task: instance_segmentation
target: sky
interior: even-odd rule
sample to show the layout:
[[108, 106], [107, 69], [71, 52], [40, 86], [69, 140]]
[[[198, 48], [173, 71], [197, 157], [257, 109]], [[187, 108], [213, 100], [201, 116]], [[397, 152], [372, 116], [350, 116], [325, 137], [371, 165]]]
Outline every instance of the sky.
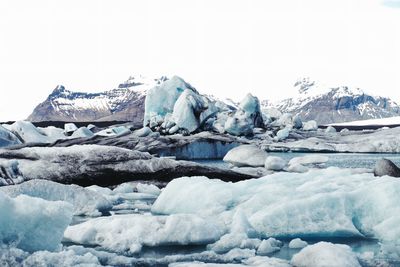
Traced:
[[25, 119], [37, 104], [43, 101], [58, 84], [63, 84], [69, 90], [93, 92], [112, 89], [132, 75], [142, 75], [153, 77], [178, 75], [196, 87], [200, 92], [240, 100], [248, 91], [262, 99], [275, 100], [290, 97], [294, 90], [293, 85], [297, 79], [307, 76], [325, 86], [342, 86], [359, 87], [374, 95], [389, 96], [400, 103], [400, 0], [207, 0], [107, 0], [0, 0], [0, 121]]

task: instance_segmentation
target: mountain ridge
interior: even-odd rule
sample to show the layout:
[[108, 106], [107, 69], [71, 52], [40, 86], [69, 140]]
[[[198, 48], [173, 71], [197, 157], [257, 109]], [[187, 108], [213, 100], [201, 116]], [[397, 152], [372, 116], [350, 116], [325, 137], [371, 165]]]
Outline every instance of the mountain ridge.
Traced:
[[[130, 77], [116, 88], [107, 91], [91, 93], [69, 91], [63, 85], [58, 85], [50, 94], [45, 101], [39, 104], [28, 118], [31, 122], [50, 121], [92, 122], [99, 121], [130, 121], [138, 125], [142, 124], [144, 116], [144, 106], [146, 95], [148, 90], [168, 80], [164, 75], [159, 78], [148, 78], [140, 75]], [[272, 108], [277, 109], [283, 113], [299, 114], [303, 121], [315, 120], [320, 124], [327, 124], [369, 119], [387, 118], [400, 115], [400, 106], [388, 97], [374, 96], [365, 92], [359, 88], [351, 88], [346, 86], [332, 87], [321, 86], [319, 83], [308, 78], [301, 78], [294, 83], [295, 94], [291, 97], [278, 101], [263, 100], [260, 105], [265, 112]], [[228, 98], [222, 100], [212, 95], [205, 95], [212, 99], [222, 101], [233, 109], [237, 108], [237, 103]]]
[[288, 113], [299, 114], [303, 120], [315, 120], [320, 124], [326, 124], [368, 119], [374, 119], [391, 117], [400, 115], [400, 106], [394, 101], [388, 97], [374, 96], [365, 92], [359, 88], [352, 88], [345, 86], [333, 87], [320, 87], [318, 83], [308, 78], [304, 78], [297, 81], [294, 85], [298, 93], [292, 97], [279, 101], [273, 102], [266, 100], [262, 101], [262, 106], [264, 110], [274, 108], [279, 110], [284, 113]]
[[47, 98], [34, 109], [28, 120], [33, 122], [46, 121], [70, 121], [74, 122], [83, 121], [131, 121], [135, 124], [141, 124], [143, 120], [144, 110], [144, 102], [147, 90], [159, 84], [168, 79], [164, 76], [159, 78], [149, 79], [142, 76], [135, 77], [131, 76], [127, 81], [118, 85], [118, 87], [107, 91], [91, 93], [70, 91], [61, 85], [58, 85]]

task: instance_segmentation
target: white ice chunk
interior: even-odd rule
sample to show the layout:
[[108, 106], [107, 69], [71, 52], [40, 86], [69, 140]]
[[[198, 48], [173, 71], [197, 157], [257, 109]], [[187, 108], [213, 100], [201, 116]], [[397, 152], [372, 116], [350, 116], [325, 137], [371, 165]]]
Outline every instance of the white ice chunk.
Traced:
[[227, 153], [223, 159], [226, 162], [228, 162], [236, 166], [241, 167], [243, 166], [258, 167], [264, 166], [267, 157], [267, 153], [263, 150], [254, 145], [242, 145], [232, 149]]
[[303, 123], [302, 122], [301, 117], [299, 115], [295, 115], [293, 118], [293, 128], [299, 129], [302, 128]]
[[83, 253], [85, 254], [80, 255], [76, 253], [72, 250], [64, 250], [60, 252], [38, 251], [34, 253], [28, 257], [23, 261], [23, 266], [65, 266], [65, 267], [69, 266], [73, 266], [98, 267], [103, 266], [99, 260], [96, 256], [89, 252]]
[[52, 251], [57, 249], [61, 244], [62, 234], [71, 221], [73, 212], [72, 205], [68, 203], [59, 201], [53, 202], [48, 201], [23, 195], [13, 198], [7, 196], [0, 192], [0, 243], [17, 247], [30, 252], [41, 250], [48, 250]]
[[254, 126], [252, 119], [244, 112], [239, 110], [235, 113], [233, 117], [228, 117], [225, 122], [224, 127], [225, 131], [232, 135], [239, 136], [243, 135], [245, 136], [253, 134], [253, 130]]
[[133, 134], [138, 137], [145, 137], [151, 134], [152, 132], [152, 130], [148, 127], [144, 127], [140, 129], [134, 131]]
[[54, 140], [50, 138], [43, 133], [30, 122], [26, 121], [16, 121], [16, 122], [10, 125], [2, 125], [4, 126], [9, 130], [22, 139], [24, 143], [49, 143], [53, 141]]
[[149, 246], [172, 245], [206, 244], [213, 242], [218, 239], [223, 235], [225, 230], [223, 226], [212, 220], [206, 220], [196, 215], [181, 214], [168, 216], [159, 216], [131, 214], [97, 218], [77, 225], [69, 226], [64, 233], [64, 240], [85, 245], [99, 245], [111, 251], [136, 253], [140, 251], [143, 245]]
[[336, 133], [337, 132], [336, 129], [332, 126], [328, 126], [325, 130], [326, 133]]
[[141, 193], [145, 193], [147, 194], [154, 195], [158, 196], [161, 192], [161, 191], [157, 186], [150, 184], [146, 184], [138, 183], [136, 187], [138, 192]]
[[[186, 89], [195, 90], [181, 78], [177, 76], [175, 76], [170, 79], [164, 82], [160, 85], [152, 88], [148, 90], [145, 103], [144, 126], [147, 126], [152, 122], [150, 121], [159, 120], [163, 121], [163, 119], [167, 113], [172, 113], [175, 103], [183, 91]], [[157, 119], [158, 116], [161, 119]]]
[[78, 129], [78, 127], [73, 123], [66, 123], [64, 126], [64, 133], [68, 135], [70, 135]]
[[288, 246], [290, 247], [288, 248], [296, 249], [303, 248], [307, 246], [308, 244], [307, 242], [300, 239], [300, 238], [296, 238], [290, 241]]
[[100, 212], [109, 210], [112, 206], [110, 202], [106, 200], [103, 196], [97, 193], [76, 185], [65, 185], [46, 180], [35, 179], [17, 185], [2, 187], [0, 187], [0, 191], [11, 197], [15, 197], [23, 194], [51, 201], [65, 201], [70, 203], [74, 206], [74, 215], [100, 215]]
[[346, 245], [337, 244], [333, 244], [328, 242], [319, 242], [319, 243], [305, 247], [298, 253], [293, 256], [291, 263], [292, 264], [297, 267], [311, 267], [309, 266], [318, 267], [361, 267], [355, 253], [353, 253], [350, 247]]
[[310, 171], [308, 170], [310, 169], [305, 166], [301, 164], [292, 164], [288, 166], [287, 170], [288, 172], [299, 173], [304, 173], [308, 171]]
[[276, 135], [276, 140], [279, 141], [283, 140], [289, 137], [290, 132], [290, 128], [287, 128], [286, 126], [286, 128], [279, 130]]
[[0, 124], [0, 147], [4, 147], [21, 143], [20, 141], [13, 133], [2, 126]]
[[283, 245], [281, 241], [277, 240], [274, 238], [270, 238], [266, 240], [264, 240], [262, 241], [257, 250], [257, 255], [261, 255], [263, 256], [268, 255], [275, 252], [279, 251]]
[[188, 130], [191, 133], [195, 131], [199, 128], [200, 124], [200, 120], [199, 115], [203, 110], [207, 109], [207, 105], [203, 98], [196, 92], [187, 88], [179, 97], [176, 102], [174, 106], [172, 115], [172, 119], [176, 124], [180, 128]]
[[294, 237], [311, 238], [316, 237], [325, 238], [362, 237], [366, 236], [384, 240], [396, 240], [400, 239], [400, 208], [398, 204], [400, 200], [400, 184], [398, 179], [386, 176], [382, 177], [374, 177], [372, 173], [355, 173], [351, 170], [330, 167], [326, 169], [312, 169], [305, 173], [297, 173], [279, 172], [259, 178], [233, 183], [228, 183], [215, 179], [208, 179], [204, 177], [185, 177], [173, 180], [164, 188], [152, 207], [152, 212], [162, 214], [173, 214], [182, 213], [197, 214], [207, 218], [218, 218], [228, 226], [232, 223], [233, 215], [238, 209], [242, 210], [248, 221], [260, 237]]
[[65, 134], [63, 129], [54, 127], [55, 126], [49, 126], [47, 127], [38, 127], [38, 130], [49, 138], [49, 141], [52, 142], [59, 140], [66, 139], [67, 137]]
[[79, 138], [92, 137], [94, 135], [93, 132], [88, 129], [89, 128], [84, 127], [80, 127], [80, 128], [73, 132], [74, 133], [70, 136], [73, 138]]
[[125, 126], [116, 126], [118, 127], [114, 127], [110, 129], [117, 135], [123, 135], [127, 134], [131, 132], [129, 128]]
[[318, 129], [318, 125], [316, 121], [314, 120], [309, 120], [311, 121], [304, 122], [303, 125], [303, 130], [306, 131], [316, 131]]
[[330, 159], [326, 156], [320, 155], [306, 155], [308, 156], [296, 157], [292, 158], [289, 162], [288, 164], [291, 165], [300, 164], [304, 165], [315, 164], [321, 164], [325, 163]]
[[279, 171], [283, 170], [286, 166], [286, 164], [287, 164], [285, 160], [279, 157], [275, 156], [268, 156], [266, 159], [265, 164], [265, 168], [269, 170]]

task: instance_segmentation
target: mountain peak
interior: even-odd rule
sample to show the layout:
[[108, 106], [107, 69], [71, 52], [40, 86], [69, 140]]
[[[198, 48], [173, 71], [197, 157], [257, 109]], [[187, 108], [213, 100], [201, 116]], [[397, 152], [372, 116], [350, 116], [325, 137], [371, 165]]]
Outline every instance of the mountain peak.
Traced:
[[62, 92], [66, 91], [65, 87], [62, 85], [57, 85], [55, 89], [54, 88], [53, 93]]
[[338, 98], [348, 96], [355, 96], [364, 95], [365, 93], [362, 89], [358, 88], [350, 88], [346, 86], [340, 86], [342, 87], [332, 88], [331, 90], [334, 94], [336, 98]]
[[296, 81], [294, 85], [298, 90], [298, 94], [293, 94], [292, 97], [285, 99], [275, 103], [264, 101], [262, 107], [267, 108], [274, 107], [283, 112], [298, 114], [305, 120], [315, 120], [321, 124], [325, 124], [366, 119], [380, 118], [400, 115], [400, 107], [393, 101], [389, 98], [371, 95], [356, 87], [341, 86], [335, 87], [326, 86], [318, 82], [313, 81], [308, 78], [303, 78]]
[[299, 79], [297, 80], [294, 85], [295, 88], [298, 88], [298, 92], [301, 94], [307, 93], [311, 88], [312, 87], [315, 85], [315, 81], [311, 80], [309, 77], [305, 77], [301, 79]]
[[157, 85], [169, 79], [165, 76], [161, 76], [160, 78], [149, 78], [143, 75], [138, 75], [136, 76], [131, 76], [124, 82], [118, 85], [118, 88], [126, 88], [144, 85]]

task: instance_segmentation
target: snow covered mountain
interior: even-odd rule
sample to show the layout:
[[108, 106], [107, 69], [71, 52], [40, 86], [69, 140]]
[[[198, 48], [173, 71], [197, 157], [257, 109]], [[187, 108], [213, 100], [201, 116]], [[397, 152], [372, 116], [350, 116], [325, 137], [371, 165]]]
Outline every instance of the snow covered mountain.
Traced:
[[345, 122], [359, 120], [383, 118], [391, 117], [400, 115], [400, 106], [395, 102], [389, 98], [369, 95], [358, 88], [350, 88], [345, 86], [333, 88], [322, 87], [307, 77], [296, 82], [294, 86], [297, 90], [296, 94], [293, 97], [276, 102], [271, 102], [267, 100], [262, 101], [262, 105], [263, 109], [276, 108], [282, 112], [287, 112], [300, 115], [303, 120], [315, 120], [320, 124], [324, 124]]
[[27, 119], [34, 122], [41, 121], [132, 121], [136, 124], [142, 124], [144, 111], [144, 102], [147, 90], [167, 80], [166, 76], [156, 79], [149, 79], [142, 76], [137, 77], [131, 77], [123, 83], [119, 84], [118, 88], [103, 92], [97, 93], [93, 93], [73, 92], [66, 89], [61, 85], [57, 86], [47, 99], [36, 107], [32, 113]]

